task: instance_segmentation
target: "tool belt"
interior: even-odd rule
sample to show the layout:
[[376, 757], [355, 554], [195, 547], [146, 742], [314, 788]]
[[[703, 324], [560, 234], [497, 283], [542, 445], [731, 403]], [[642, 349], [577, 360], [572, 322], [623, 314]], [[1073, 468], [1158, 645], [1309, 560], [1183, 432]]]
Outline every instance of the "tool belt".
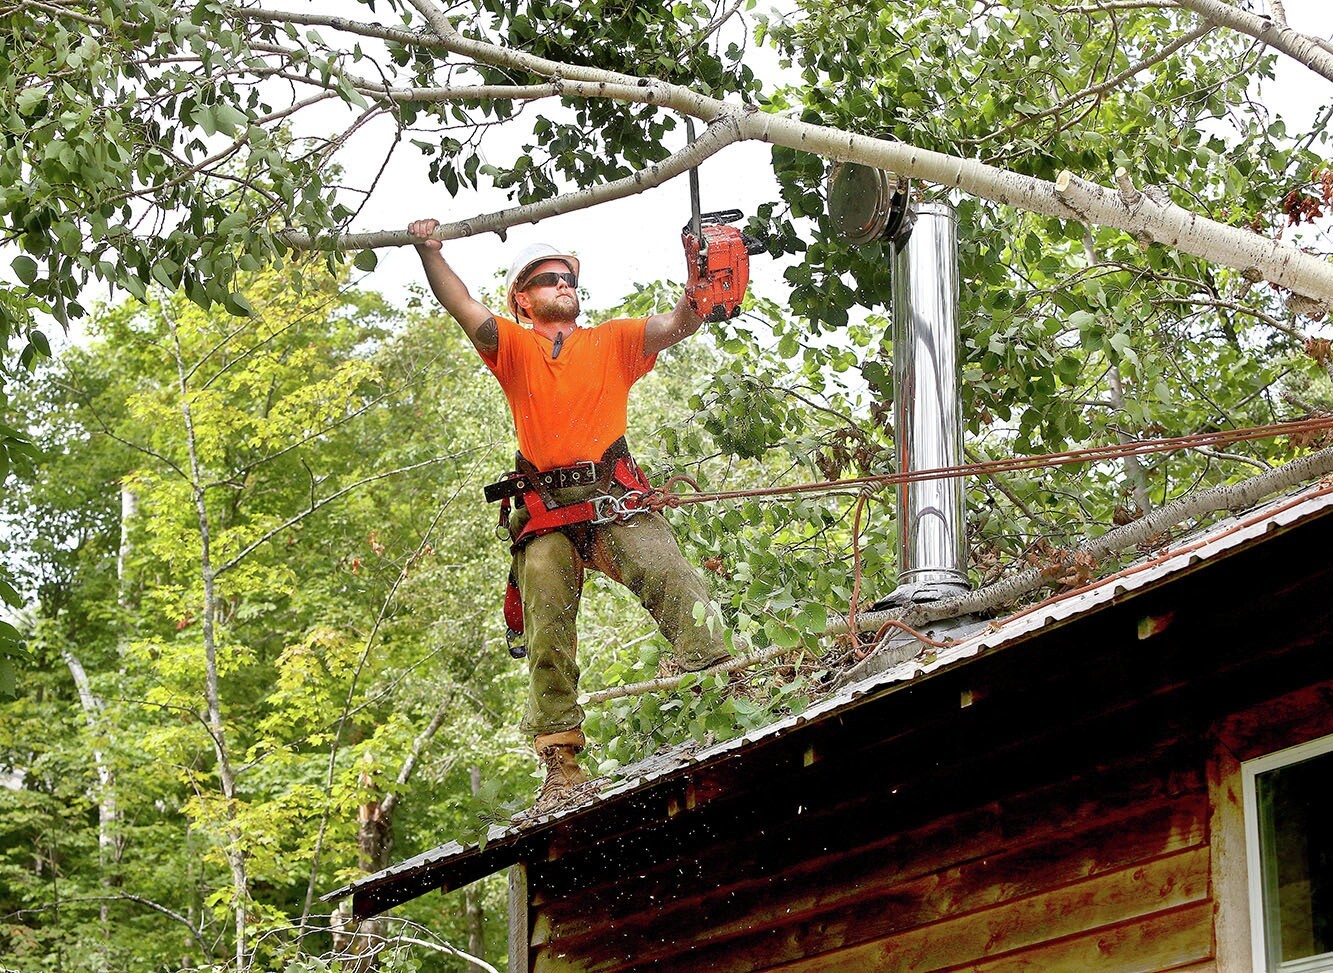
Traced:
[[[483, 488], [487, 502], [501, 502], [499, 526], [506, 529], [512, 502], [516, 496], [529, 514], [529, 520], [513, 543], [516, 548], [535, 538], [562, 528], [586, 524], [594, 525], [624, 521], [649, 509], [642, 502], [645, 495], [653, 489], [650, 482], [629, 453], [625, 440], [621, 437], [609, 447], [599, 461], [586, 461], [560, 468], [539, 470], [520, 453], [516, 455], [516, 468], [503, 479]], [[605, 493], [572, 503], [560, 504], [554, 498], [554, 491], [580, 486], [609, 488], [615, 483], [626, 492], [619, 496]]]

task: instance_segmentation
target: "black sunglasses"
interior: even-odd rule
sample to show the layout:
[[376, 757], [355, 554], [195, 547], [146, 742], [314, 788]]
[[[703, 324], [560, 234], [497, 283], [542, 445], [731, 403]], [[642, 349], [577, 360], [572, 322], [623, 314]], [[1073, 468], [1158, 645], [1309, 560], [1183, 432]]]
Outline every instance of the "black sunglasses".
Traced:
[[571, 272], [546, 272], [536, 274], [524, 281], [523, 288], [555, 286], [562, 281], [571, 288], [578, 288], [578, 276]]

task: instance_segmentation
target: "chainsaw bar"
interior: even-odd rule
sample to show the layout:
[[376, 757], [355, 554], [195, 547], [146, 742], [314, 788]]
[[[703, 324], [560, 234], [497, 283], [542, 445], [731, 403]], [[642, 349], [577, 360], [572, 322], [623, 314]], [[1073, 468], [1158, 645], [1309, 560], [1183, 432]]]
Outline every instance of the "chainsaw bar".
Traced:
[[[701, 213], [698, 167], [689, 169], [691, 220], [683, 229], [682, 237], [690, 273], [686, 289], [692, 309], [707, 322], [727, 321], [738, 314], [749, 281], [749, 255], [763, 252], [766, 248], [762, 241], [745, 234], [730, 224], [744, 217], [742, 211], [736, 209]], [[686, 130], [690, 144], [695, 141], [693, 118], [685, 116]]]

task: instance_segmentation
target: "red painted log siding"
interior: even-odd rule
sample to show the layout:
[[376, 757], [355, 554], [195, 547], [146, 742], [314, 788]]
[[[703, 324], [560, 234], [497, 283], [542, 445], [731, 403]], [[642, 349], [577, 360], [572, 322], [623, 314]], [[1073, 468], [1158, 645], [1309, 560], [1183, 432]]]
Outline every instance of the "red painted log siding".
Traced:
[[[950, 970], [1126, 973], [1212, 968], [1212, 904], [1209, 898], [1208, 799], [1203, 766], [1193, 748], [1184, 756], [1168, 749], [941, 817], [905, 831], [878, 828], [892, 795], [872, 794], [814, 812], [807, 807], [784, 827], [756, 832], [717, 814], [714, 839], [687, 862], [667, 856], [662, 864], [580, 889], [578, 875], [597, 875], [596, 848], [546, 866], [546, 888], [536, 867], [533, 969], [547, 973], [572, 970], [743, 971], [879, 971], [905, 973]], [[765, 806], [781, 820], [784, 804], [779, 798]]]

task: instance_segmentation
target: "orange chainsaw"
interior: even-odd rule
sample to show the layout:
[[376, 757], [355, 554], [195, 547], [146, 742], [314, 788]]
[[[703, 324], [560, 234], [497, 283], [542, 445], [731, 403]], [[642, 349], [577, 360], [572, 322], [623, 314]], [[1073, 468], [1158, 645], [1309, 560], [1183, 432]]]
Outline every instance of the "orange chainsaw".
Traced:
[[[693, 312], [708, 322], [728, 321], [739, 313], [749, 280], [749, 255], [764, 252], [766, 248], [761, 240], [744, 233], [730, 224], [744, 216], [739, 209], [700, 214], [698, 170], [692, 167], [689, 172], [691, 199], [691, 221], [683, 228], [682, 239], [687, 260], [688, 277], [685, 292]], [[694, 141], [693, 120], [686, 116], [688, 140]]]

